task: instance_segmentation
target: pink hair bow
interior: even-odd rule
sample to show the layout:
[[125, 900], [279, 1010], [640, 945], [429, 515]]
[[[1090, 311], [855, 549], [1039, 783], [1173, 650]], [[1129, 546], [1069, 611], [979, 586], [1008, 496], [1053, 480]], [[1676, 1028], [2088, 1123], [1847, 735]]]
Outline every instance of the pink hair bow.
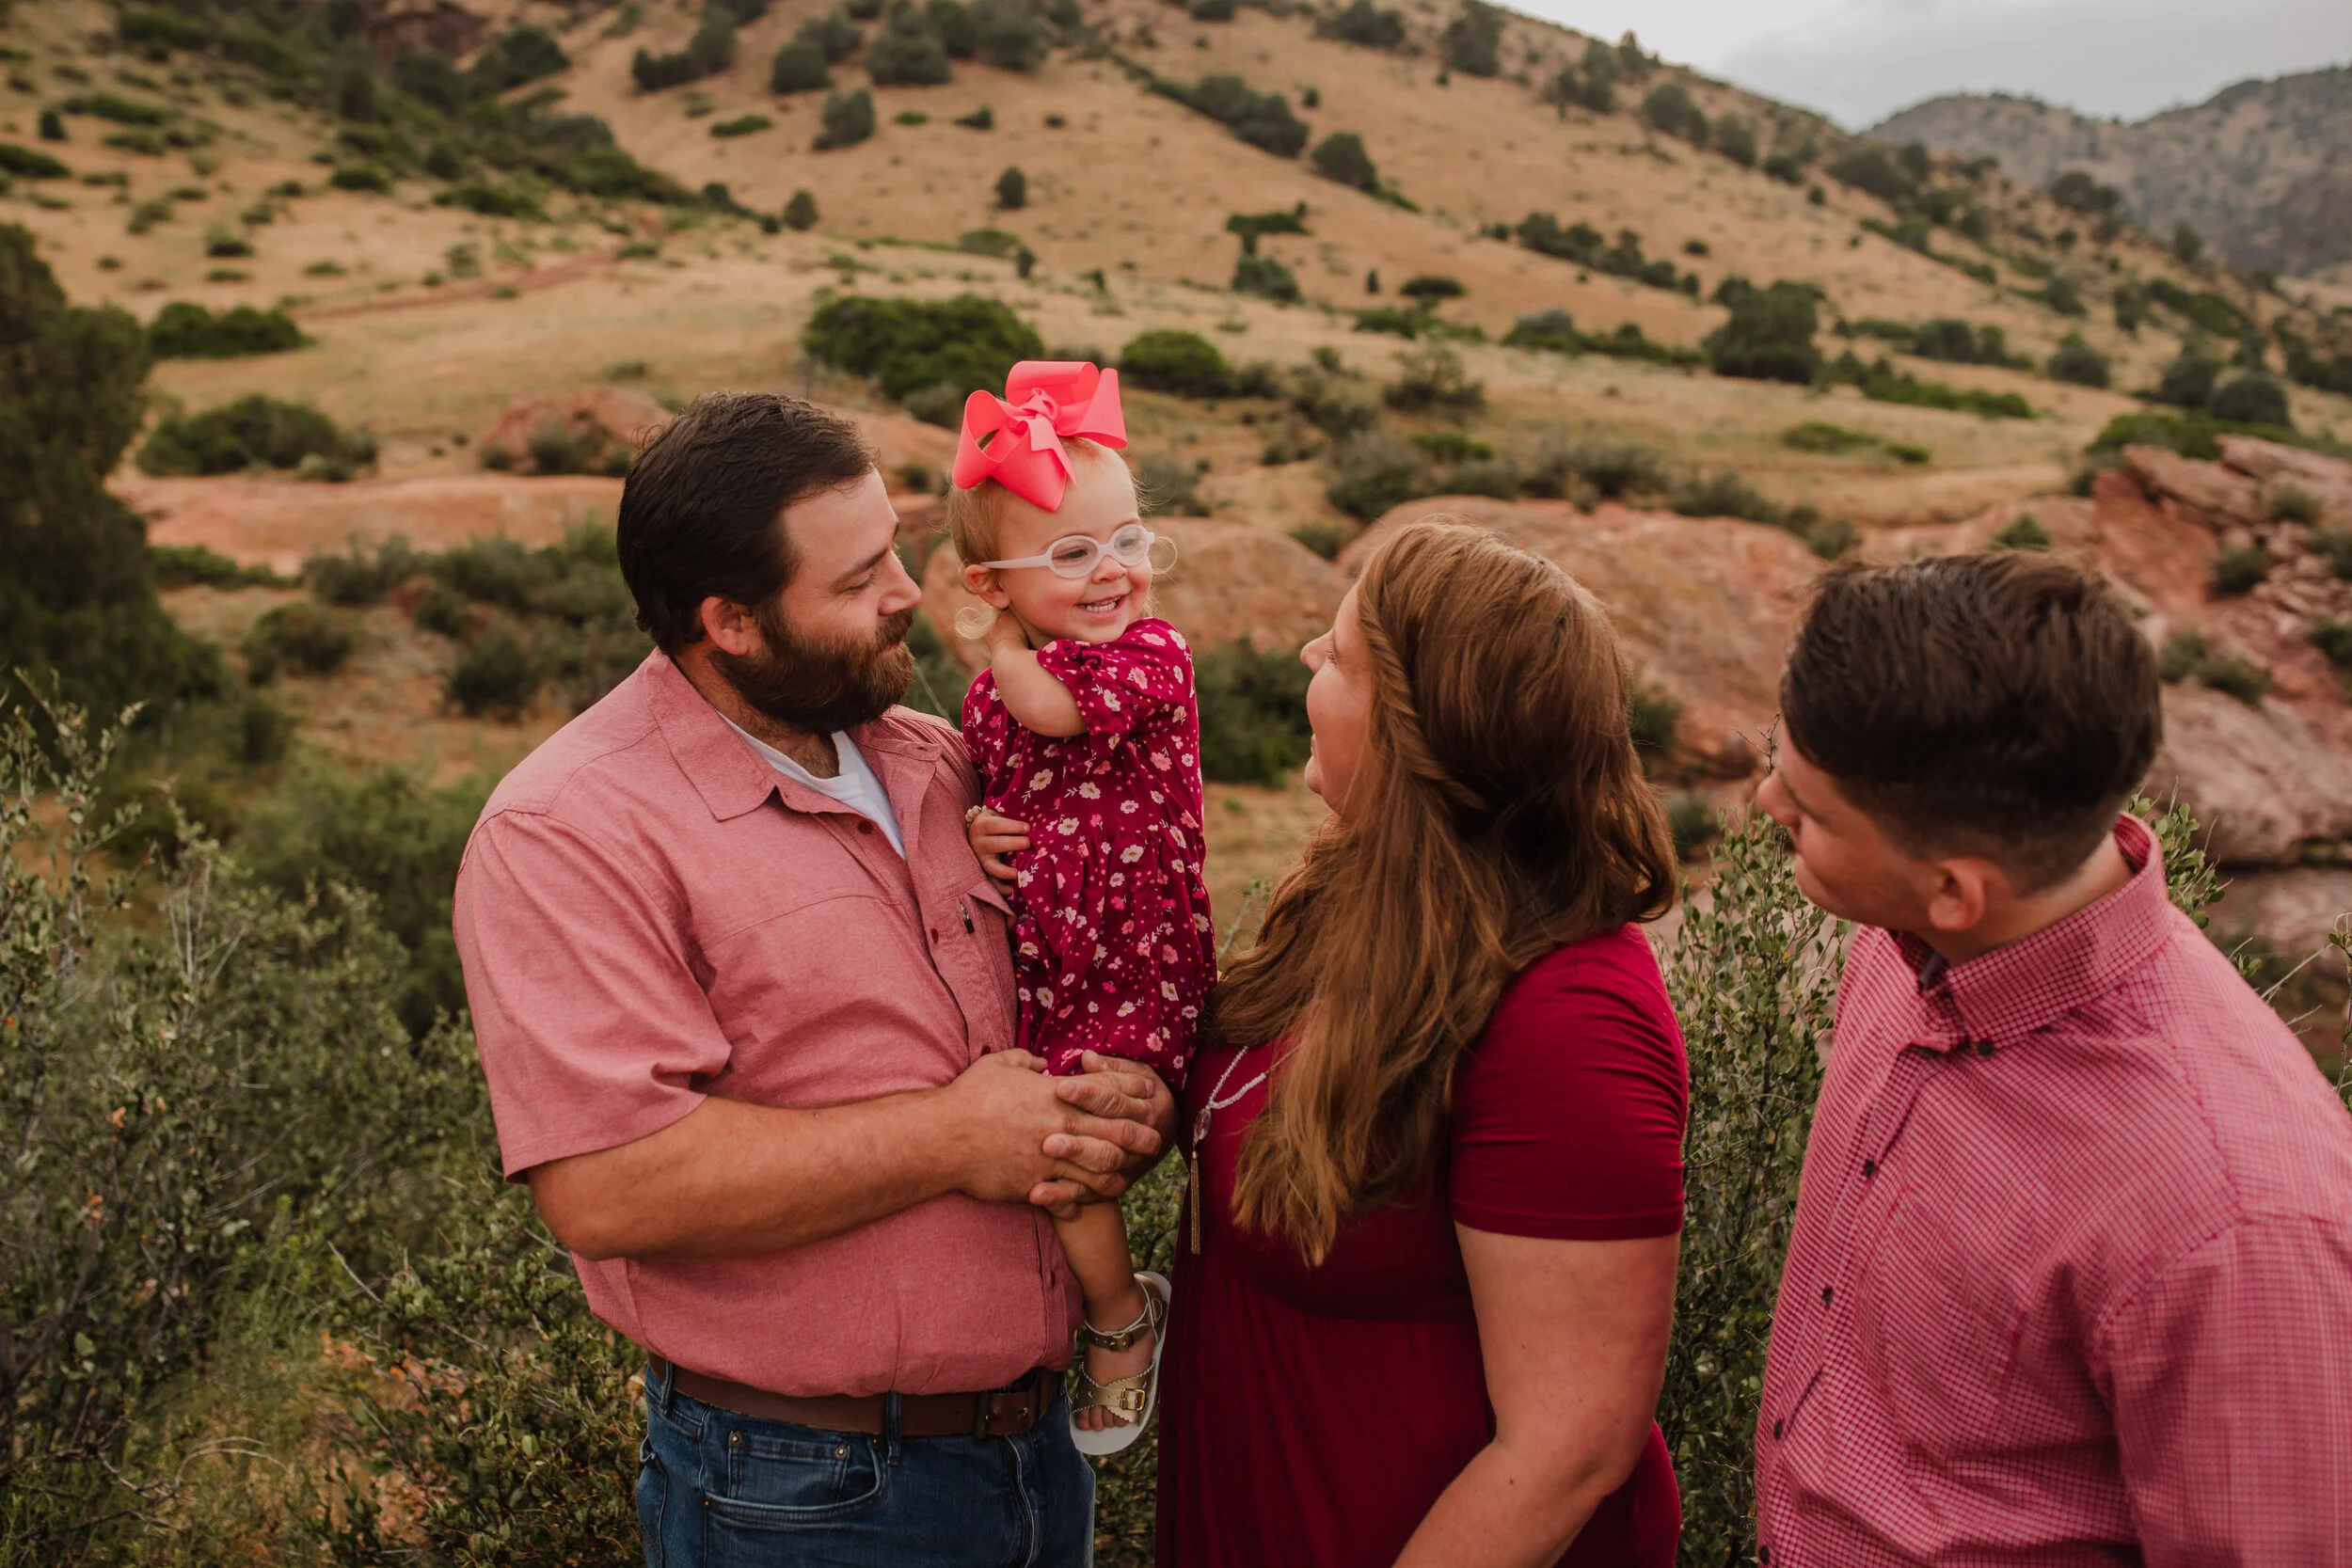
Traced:
[[[1048, 512], [1059, 510], [1073, 469], [1064, 440], [1084, 437], [1112, 448], [1123, 448], [1126, 438], [1116, 370], [1102, 370], [1089, 362], [1023, 361], [1011, 368], [1004, 398], [977, 389], [968, 396], [951, 477], [958, 489], [970, 489], [992, 478], [1025, 499]], [[981, 437], [994, 436], [984, 449]]]

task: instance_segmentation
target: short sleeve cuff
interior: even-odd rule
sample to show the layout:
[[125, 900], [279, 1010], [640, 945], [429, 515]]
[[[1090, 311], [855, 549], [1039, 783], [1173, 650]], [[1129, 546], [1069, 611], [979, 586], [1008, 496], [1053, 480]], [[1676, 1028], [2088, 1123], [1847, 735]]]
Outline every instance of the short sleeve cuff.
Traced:
[[1564, 1241], [1613, 1241], [1647, 1239], [1674, 1235], [1683, 1227], [1683, 1205], [1640, 1212], [1583, 1215], [1554, 1212], [1532, 1212], [1457, 1200], [1449, 1203], [1454, 1222], [1470, 1228], [1495, 1234]]

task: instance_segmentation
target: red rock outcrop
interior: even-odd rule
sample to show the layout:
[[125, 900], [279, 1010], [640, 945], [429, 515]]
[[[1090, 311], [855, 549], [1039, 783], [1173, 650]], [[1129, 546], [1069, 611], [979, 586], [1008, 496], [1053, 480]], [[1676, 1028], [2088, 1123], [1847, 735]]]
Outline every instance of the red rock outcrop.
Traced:
[[1503, 502], [1481, 498], [1436, 498], [1397, 507], [1346, 548], [1339, 564], [1351, 576], [1384, 537], [1409, 521], [1452, 516], [1489, 528], [1563, 567], [1606, 607], [1637, 673], [1682, 704], [1682, 742], [1727, 774], [1744, 774], [1760, 759], [1763, 740], [1776, 720], [1778, 674], [1804, 593], [1823, 563], [1788, 532], [1729, 518], [1696, 518], [1641, 512], [1606, 502], [1590, 515], [1565, 501]]
[[548, 434], [557, 435], [598, 460], [616, 449], [623, 453], [633, 453], [673, 416], [646, 393], [629, 388], [597, 388], [557, 397], [516, 398], [478, 441], [485, 464], [528, 471], [532, 464], [532, 442]]

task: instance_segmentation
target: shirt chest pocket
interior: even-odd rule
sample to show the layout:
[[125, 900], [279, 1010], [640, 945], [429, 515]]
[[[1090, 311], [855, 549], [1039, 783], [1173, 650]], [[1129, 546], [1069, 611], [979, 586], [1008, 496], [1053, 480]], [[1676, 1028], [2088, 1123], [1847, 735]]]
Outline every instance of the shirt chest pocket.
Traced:
[[1906, 1191], [1855, 1273], [1854, 1330], [1862, 1370], [1881, 1389], [1884, 1408], [1903, 1440], [1931, 1455], [1948, 1460], [1984, 1453], [1998, 1445], [2010, 1398], [2023, 1312], [2002, 1272], [2000, 1259], [1963, 1239], [1966, 1230], [1938, 1211], [1944, 1199]]

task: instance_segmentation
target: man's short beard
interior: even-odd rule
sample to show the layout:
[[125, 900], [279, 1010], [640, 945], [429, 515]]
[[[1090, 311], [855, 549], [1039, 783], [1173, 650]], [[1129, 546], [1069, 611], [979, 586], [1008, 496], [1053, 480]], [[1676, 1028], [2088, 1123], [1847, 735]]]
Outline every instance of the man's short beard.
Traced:
[[764, 647], [758, 654], [738, 656], [714, 648], [714, 667], [747, 705], [771, 721], [818, 736], [850, 729], [881, 716], [902, 698], [914, 674], [914, 657], [905, 645], [914, 611], [903, 610], [886, 622], [872, 639], [848, 645], [809, 641], [794, 634], [772, 601], [755, 610]]

